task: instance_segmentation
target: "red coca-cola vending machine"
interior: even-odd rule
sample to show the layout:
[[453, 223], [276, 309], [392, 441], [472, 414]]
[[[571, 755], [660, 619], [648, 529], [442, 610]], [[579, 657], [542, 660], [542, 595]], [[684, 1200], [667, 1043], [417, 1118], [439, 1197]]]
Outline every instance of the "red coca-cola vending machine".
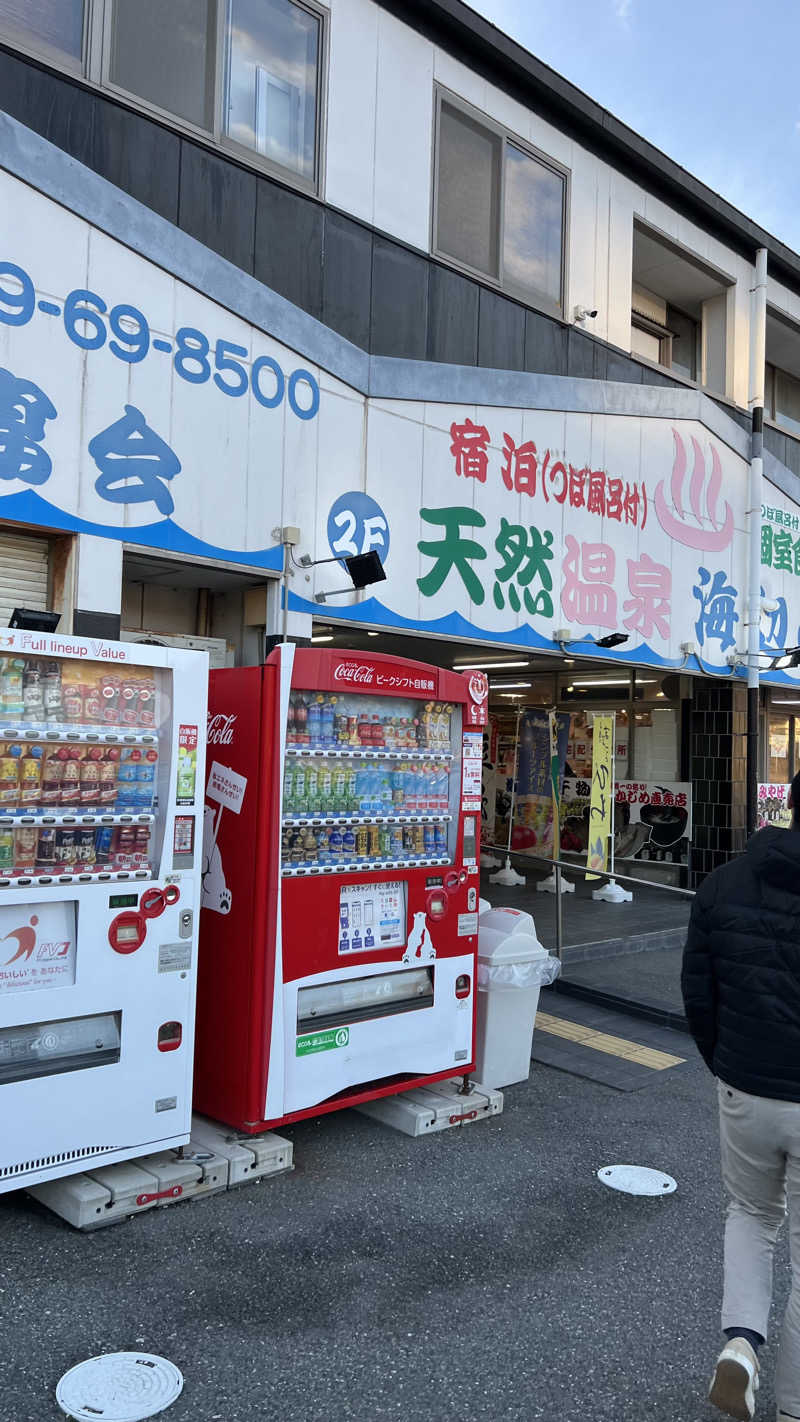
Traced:
[[261, 666], [211, 672], [196, 1048], [195, 1109], [249, 1133], [471, 1071], [473, 1065], [479, 884], [478, 873], [482, 748], [489, 685], [481, 672], [462, 675], [412, 660], [280, 645]]

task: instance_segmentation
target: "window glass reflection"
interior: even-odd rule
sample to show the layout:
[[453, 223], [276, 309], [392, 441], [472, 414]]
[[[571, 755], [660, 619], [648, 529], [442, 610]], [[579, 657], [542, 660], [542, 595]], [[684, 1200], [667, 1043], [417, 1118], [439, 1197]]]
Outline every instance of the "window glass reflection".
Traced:
[[226, 98], [224, 128], [230, 138], [312, 183], [314, 179], [317, 120], [317, 98], [320, 40], [320, 19], [289, 0], [229, 0]]

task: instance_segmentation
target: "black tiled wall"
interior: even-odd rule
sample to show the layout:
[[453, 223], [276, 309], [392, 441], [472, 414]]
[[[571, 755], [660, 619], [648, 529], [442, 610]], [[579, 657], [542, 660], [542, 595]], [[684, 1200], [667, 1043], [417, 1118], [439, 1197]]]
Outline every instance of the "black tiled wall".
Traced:
[[[195, 142], [113, 100], [20, 55], [0, 47], [0, 108], [359, 346], [377, 355], [653, 385], [680, 384], [564, 322], [556, 321], [450, 269], [359, 222]], [[731, 416], [747, 427], [748, 413], [725, 406]]]
[[692, 875], [695, 887], [707, 874], [742, 851], [746, 841], [746, 690], [728, 683], [695, 681], [691, 720], [691, 774], [693, 787]]

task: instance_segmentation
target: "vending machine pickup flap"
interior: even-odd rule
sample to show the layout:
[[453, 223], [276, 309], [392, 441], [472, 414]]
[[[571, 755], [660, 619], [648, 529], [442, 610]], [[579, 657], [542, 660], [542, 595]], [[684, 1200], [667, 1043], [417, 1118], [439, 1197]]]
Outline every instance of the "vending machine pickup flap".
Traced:
[[298, 991], [297, 1022], [298, 1033], [322, 1027], [332, 1027], [368, 1019], [431, 1007], [434, 1000], [433, 968], [425, 967], [343, 980], [302, 988]]
[[121, 1012], [112, 1012], [57, 1021], [41, 1022], [0, 1029], [0, 1085], [119, 1062], [121, 1045]]

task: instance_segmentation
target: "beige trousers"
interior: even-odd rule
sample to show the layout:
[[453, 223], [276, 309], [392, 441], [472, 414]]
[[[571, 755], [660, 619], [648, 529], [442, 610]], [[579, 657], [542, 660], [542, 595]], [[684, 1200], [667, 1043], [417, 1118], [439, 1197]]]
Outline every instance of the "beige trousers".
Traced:
[[718, 1086], [723, 1183], [730, 1198], [725, 1229], [722, 1329], [744, 1327], [767, 1337], [773, 1282], [774, 1245], [788, 1208], [793, 1285], [782, 1328], [775, 1385], [778, 1407], [800, 1418], [800, 1103], [786, 1102], [747, 1094], [720, 1081]]

